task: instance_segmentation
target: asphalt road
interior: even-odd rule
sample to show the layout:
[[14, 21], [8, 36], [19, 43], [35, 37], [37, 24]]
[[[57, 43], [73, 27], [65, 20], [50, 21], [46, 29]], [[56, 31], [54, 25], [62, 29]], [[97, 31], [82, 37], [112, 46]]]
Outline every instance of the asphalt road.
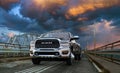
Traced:
[[53, 61], [55, 62], [51, 61], [44, 61], [40, 63], [42, 64], [38, 65], [33, 65], [31, 61], [31, 60], [18, 61], [7, 63], [0, 63], [0, 73], [98, 73], [94, 66], [90, 63], [86, 57], [83, 57], [81, 61], [74, 61], [72, 65], [70, 66], [66, 65], [66, 63], [64, 62], [59, 62]]

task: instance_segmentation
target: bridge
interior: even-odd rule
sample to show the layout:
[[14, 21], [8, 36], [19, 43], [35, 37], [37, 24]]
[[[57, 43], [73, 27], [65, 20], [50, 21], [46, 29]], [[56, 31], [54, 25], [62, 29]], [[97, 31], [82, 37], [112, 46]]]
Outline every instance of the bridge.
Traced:
[[30, 59], [32, 59], [29, 56], [29, 43], [30, 41], [35, 39], [42, 34], [28, 33], [27, 34], [17, 35], [9, 39], [7, 43], [0, 42], [0, 73], [120, 73], [120, 40], [116, 41], [94, 49], [95, 50], [86, 50], [82, 52], [82, 57], [81, 61], [77, 61], [73, 60], [73, 64], [70, 66], [66, 65], [64, 62], [48, 61], [44, 61], [39, 65], [33, 65]]

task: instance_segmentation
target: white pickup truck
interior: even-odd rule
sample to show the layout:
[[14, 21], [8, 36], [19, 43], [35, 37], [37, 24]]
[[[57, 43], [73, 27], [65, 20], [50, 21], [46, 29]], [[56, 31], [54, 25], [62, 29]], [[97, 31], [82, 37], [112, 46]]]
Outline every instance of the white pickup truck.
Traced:
[[59, 61], [66, 61], [67, 64], [70, 65], [72, 64], [72, 58], [74, 58], [73, 54], [71, 52], [70, 46], [71, 40], [79, 39], [78, 38], [77, 36], [73, 36], [70, 32], [50, 32], [48, 33], [42, 34], [39, 38], [33, 41], [31, 41], [30, 46], [30, 55], [32, 58], [33, 65], [34, 64], [38, 64], [42, 61], [52, 61], [50, 60]]

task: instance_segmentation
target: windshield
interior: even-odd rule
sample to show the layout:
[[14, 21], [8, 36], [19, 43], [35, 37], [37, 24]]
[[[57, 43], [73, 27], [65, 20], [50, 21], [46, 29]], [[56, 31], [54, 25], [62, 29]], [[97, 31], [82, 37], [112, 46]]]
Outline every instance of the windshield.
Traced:
[[70, 34], [66, 32], [57, 32], [53, 33], [47, 33], [41, 36], [41, 38], [58, 38], [62, 40], [69, 40], [70, 38]]

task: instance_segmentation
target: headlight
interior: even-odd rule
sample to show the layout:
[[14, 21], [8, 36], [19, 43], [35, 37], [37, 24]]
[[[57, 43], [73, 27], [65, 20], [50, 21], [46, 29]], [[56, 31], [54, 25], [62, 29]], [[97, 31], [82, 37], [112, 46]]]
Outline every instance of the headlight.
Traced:
[[62, 43], [61, 48], [69, 48], [69, 44], [63, 44]]

